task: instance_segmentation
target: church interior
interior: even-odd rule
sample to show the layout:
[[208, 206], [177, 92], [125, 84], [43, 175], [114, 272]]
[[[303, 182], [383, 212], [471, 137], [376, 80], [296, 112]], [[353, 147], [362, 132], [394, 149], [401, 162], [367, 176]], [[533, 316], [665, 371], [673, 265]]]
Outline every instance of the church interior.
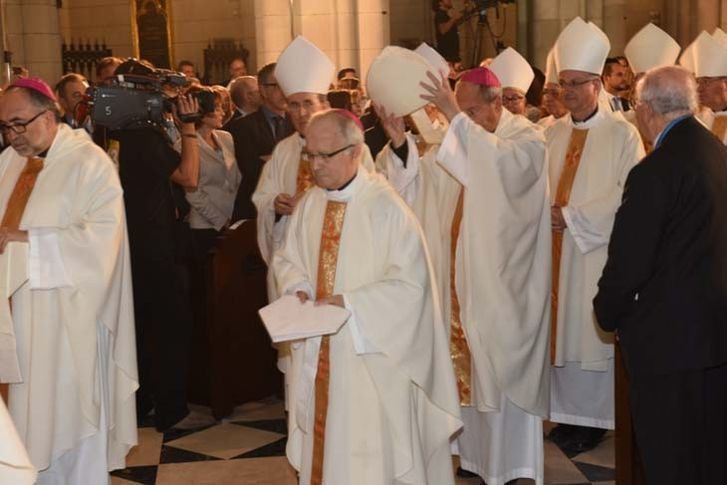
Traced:
[[[2, 37], [6, 69], [0, 75], [4, 85], [18, 68], [53, 85], [66, 73], [81, 73], [92, 85], [97, 79], [96, 62], [105, 57], [149, 59], [158, 68], [177, 69], [181, 60], [188, 62], [203, 85], [225, 84], [234, 76], [227, 70], [233, 60], [242, 59], [249, 75], [275, 60], [299, 34], [318, 46], [334, 63], [337, 69], [353, 68], [364, 81], [369, 68], [384, 47], [392, 45], [413, 49], [422, 43], [436, 44], [435, 12], [431, 0], [0, 0]], [[244, 221], [237, 230], [220, 237], [214, 254], [191, 284], [204, 286], [191, 302], [194, 323], [188, 375], [190, 409], [211, 419], [211, 423], [195, 429], [155, 430], [153, 414], [139, 421], [137, 445], [128, 454], [125, 468], [111, 472], [112, 485], [292, 485], [298, 483], [297, 473], [286, 457], [287, 429], [283, 378], [276, 365], [276, 354], [257, 313], [267, 302], [265, 264], [259, 255], [254, 221]], [[727, 0], [453, 0], [452, 10], [464, 14], [458, 25], [460, 70], [464, 71], [512, 46], [534, 67], [546, 72], [548, 54], [562, 30], [577, 16], [598, 26], [610, 39], [609, 57], [623, 56], [626, 43], [649, 22], [661, 28], [684, 48], [702, 32], [727, 27]], [[550, 485], [641, 485], [638, 454], [634, 449], [627, 397], [619, 394], [628, 378], [616, 367], [616, 430], [608, 430], [595, 448], [581, 453], [562, 448], [546, 437], [556, 424], [544, 421], [544, 483]], [[457, 476], [456, 485], [485, 484], [479, 477]], [[519, 485], [537, 483], [529, 478], [506, 482]], [[453, 457], [455, 471], [460, 463]]]

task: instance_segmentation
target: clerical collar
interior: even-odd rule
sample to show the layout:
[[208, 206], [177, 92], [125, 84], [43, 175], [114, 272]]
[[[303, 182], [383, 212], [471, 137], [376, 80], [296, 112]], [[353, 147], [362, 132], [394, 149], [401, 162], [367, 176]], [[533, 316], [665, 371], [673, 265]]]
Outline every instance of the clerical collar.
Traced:
[[326, 189], [330, 192], [337, 191], [342, 191], [348, 187], [353, 181], [358, 173], [357, 171], [348, 181], [338, 188], [336, 189]]
[[37, 158], [45, 159], [46, 158], [48, 153], [50, 149], [49, 147], [48, 149], [47, 149], [40, 153], [35, 156]]
[[354, 177], [345, 184], [339, 188], [334, 190], [326, 190], [326, 196], [328, 200], [340, 202], [348, 202], [352, 197], [356, 186], [355, 181], [360, 175], [360, 169], [354, 176]]
[[596, 106], [595, 110], [588, 116], [585, 119], [581, 120], [574, 120], [573, 116], [571, 112], [571, 118], [573, 122], [574, 125], [578, 126], [586, 123], [596, 116], [598, 112], [598, 106]]

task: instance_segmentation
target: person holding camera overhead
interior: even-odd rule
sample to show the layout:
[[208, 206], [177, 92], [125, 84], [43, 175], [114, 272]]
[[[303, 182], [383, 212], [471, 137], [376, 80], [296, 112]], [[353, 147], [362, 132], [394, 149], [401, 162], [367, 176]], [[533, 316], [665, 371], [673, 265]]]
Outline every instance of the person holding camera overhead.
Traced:
[[[186, 198], [190, 206], [189, 223], [193, 236], [195, 261], [203, 261], [207, 253], [212, 247], [219, 232], [230, 223], [237, 191], [242, 177], [236, 162], [233, 139], [230, 133], [220, 130], [223, 124], [224, 112], [222, 105], [222, 98], [219, 92], [205, 87], [193, 87], [189, 93], [207, 93], [213, 101], [214, 110], [208, 113], [206, 107], [202, 107], [203, 116], [194, 123], [197, 129], [196, 136], [199, 149], [199, 180], [196, 188], [186, 192]], [[177, 146], [181, 150], [181, 141]]]
[[[119, 173], [124, 193], [130, 243], [140, 387], [137, 392], [137, 417], [140, 421], [154, 409], [155, 427], [161, 431], [171, 428], [191, 429], [213, 423], [212, 418], [188, 410], [187, 402], [187, 370], [190, 350], [192, 321], [184, 278], [176, 260], [182, 241], [179, 232], [186, 210], [184, 198], [175, 196], [179, 186], [187, 191], [197, 189], [200, 169], [199, 143], [193, 118], [199, 110], [199, 104], [193, 96], [177, 96], [176, 113], [181, 120], [181, 151], [176, 152], [162, 123], [138, 122], [110, 132], [110, 137], [118, 142], [119, 156]], [[147, 64], [131, 59], [117, 67], [116, 74], [148, 76], [154, 80], [160, 74]]]

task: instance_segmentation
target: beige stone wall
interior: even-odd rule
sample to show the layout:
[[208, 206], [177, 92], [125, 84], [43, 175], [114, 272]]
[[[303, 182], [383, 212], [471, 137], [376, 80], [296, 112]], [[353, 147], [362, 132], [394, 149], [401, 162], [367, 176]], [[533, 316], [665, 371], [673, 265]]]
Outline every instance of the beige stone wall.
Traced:
[[391, 36], [391, 43], [398, 45], [411, 45], [426, 42], [434, 46], [434, 33], [432, 4], [431, 0], [395, 0], [390, 2], [389, 21]]
[[40, 77], [53, 84], [59, 77], [61, 73], [61, 44], [59, 32], [59, 18], [55, 0], [6, 0], [5, 5], [5, 27], [9, 50], [13, 53], [13, 64], [26, 67], [33, 76]]

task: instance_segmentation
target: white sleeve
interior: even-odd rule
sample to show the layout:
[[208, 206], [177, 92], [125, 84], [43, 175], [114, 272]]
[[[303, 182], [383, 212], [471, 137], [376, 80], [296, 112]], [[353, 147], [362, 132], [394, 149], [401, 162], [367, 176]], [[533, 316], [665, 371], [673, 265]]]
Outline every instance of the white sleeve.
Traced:
[[442, 143], [437, 154], [437, 159], [442, 166], [464, 186], [467, 187], [468, 173], [467, 161], [468, 159], [467, 145], [468, 129], [468, 117], [464, 112], [460, 112], [452, 120]]
[[30, 289], [37, 290], [46, 290], [73, 286], [62, 257], [58, 229], [48, 228], [30, 228], [28, 232], [29, 245], [28, 272]]
[[392, 186], [408, 205], [412, 206], [418, 194], [418, 189], [417, 178], [419, 174], [419, 158], [416, 143], [413, 137], [407, 133], [406, 140], [408, 151], [406, 166], [392, 148], [391, 144], [387, 144], [377, 157], [377, 164]]
[[356, 318], [356, 314], [345, 295], [343, 293], [344, 306], [352, 314], [347, 321], [352, 338], [354, 349], [358, 355], [374, 353], [378, 353], [380, 352], [363, 334]]

